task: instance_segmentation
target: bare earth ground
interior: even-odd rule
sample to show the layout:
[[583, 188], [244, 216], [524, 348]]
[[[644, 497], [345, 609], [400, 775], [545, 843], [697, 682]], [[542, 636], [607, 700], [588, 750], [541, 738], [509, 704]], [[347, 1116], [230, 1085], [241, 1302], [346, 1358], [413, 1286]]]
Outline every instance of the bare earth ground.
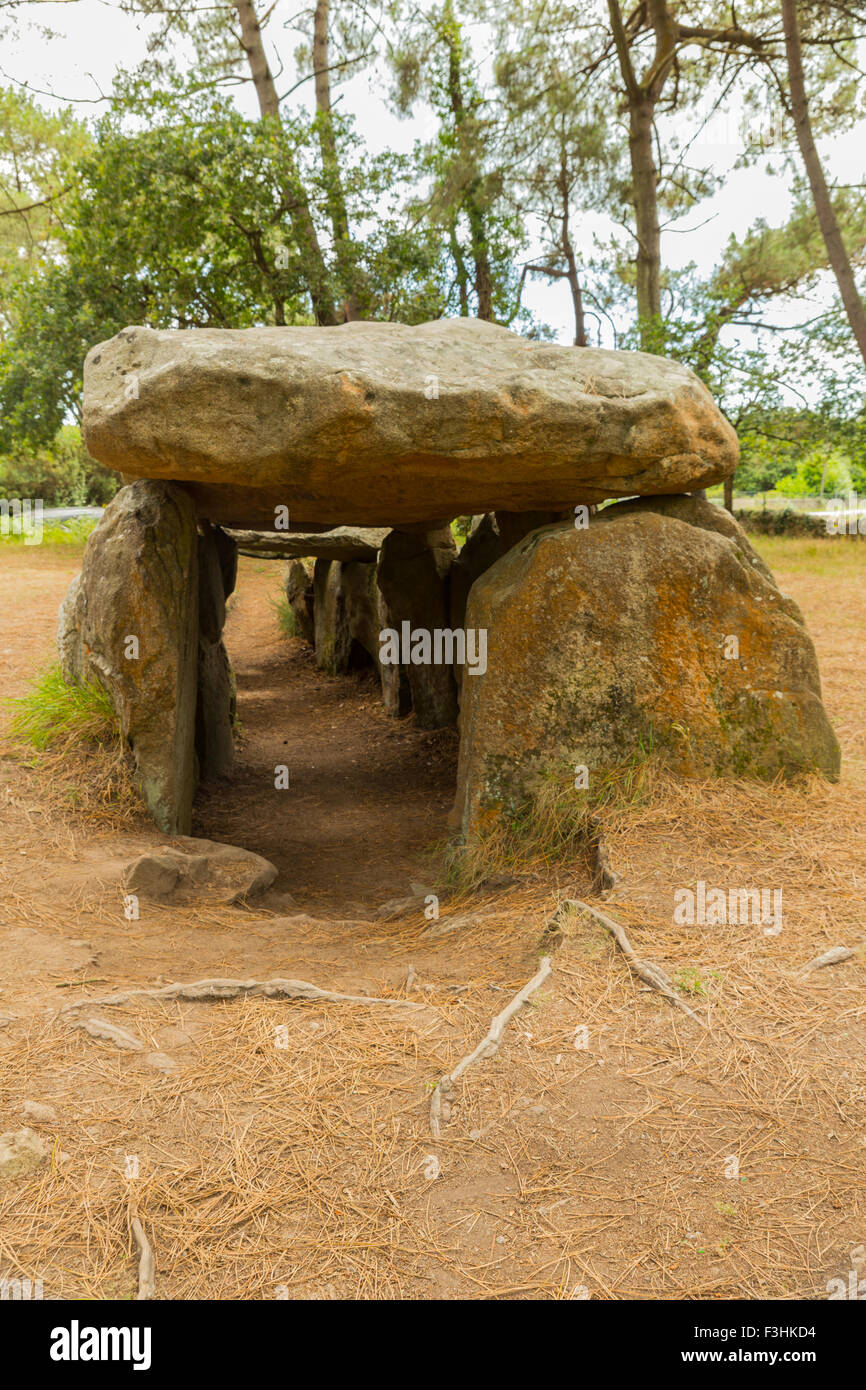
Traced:
[[[562, 893], [591, 894], [583, 864], [526, 876], [512, 889], [443, 904], [439, 926], [466, 912], [476, 920], [430, 937], [420, 910], [385, 922], [376, 907], [438, 873], [428, 846], [445, 838], [456, 740], [385, 719], [366, 677], [331, 680], [315, 671], [299, 644], [279, 638], [273, 606], [281, 568], [245, 560], [226, 635], [239, 680], [242, 739], [234, 778], [200, 796], [194, 832], [261, 851], [281, 870], [273, 892], [254, 908], [146, 908], [138, 922], [124, 920], [119, 865], [161, 836], [134, 812], [83, 813], [64, 803], [70, 781], [28, 769], [20, 748], [0, 743], [0, 1131], [21, 1128], [26, 1098], [53, 1105], [57, 1121], [36, 1126], [52, 1156], [34, 1176], [0, 1182], [0, 1275], [43, 1278], [46, 1297], [134, 1298], [138, 1268], [130, 1226], [136, 1212], [155, 1250], [157, 1298], [827, 1298], [827, 1281], [866, 1269], [866, 907], [866, 545], [775, 540], [758, 543], [784, 588], [801, 603], [818, 649], [828, 707], [844, 749], [839, 786], [659, 783], [646, 803], [609, 817], [606, 833], [622, 883], [605, 908], [627, 925], [637, 950], [666, 969], [706, 1028], [639, 986], [604, 931], [579, 919], [553, 957], [553, 974], [509, 1028], [499, 1054], [464, 1073], [451, 1119], [434, 1142], [427, 1119], [432, 1084], [483, 1038], [492, 1017], [537, 970], [541, 932]], [[5, 546], [0, 554], [0, 695], [20, 694], [51, 655], [57, 608], [80, 553]], [[137, 1034], [145, 1049], [127, 1053], [76, 1028], [66, 1005], [119, 990], [211, 976], [304, 978], [331, 990], [421, 1001], [425, 1009], [260, 1000], [84, 1008]], [[673, 926], [673, 890], [701, 880], [724, 887], [783, 887], [785, 928]], [[855, 948], [852, 960], [800, 977], [801, 965], [837, 943]], [[273, 767], [290, 766], [290, 791], [274, 790]]]

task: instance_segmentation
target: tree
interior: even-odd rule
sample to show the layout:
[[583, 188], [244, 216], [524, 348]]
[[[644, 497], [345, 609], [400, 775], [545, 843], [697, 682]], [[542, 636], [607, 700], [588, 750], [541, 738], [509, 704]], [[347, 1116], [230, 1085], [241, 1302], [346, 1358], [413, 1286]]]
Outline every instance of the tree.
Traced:
[[[732, 4], [728, 23], [684, 24], [666, 0], [642, 0], [625, 20], [618, 0], [607, 0], [610, 27], [629, 125], [630, 197], [634, 212], [636, 248], [636, 293], [641, 345], [647, 350], [659, 350], [664, 344], [661, 266], [661, 228], [659, 206], [660, 167], [656, 149], [656, 114], [666, 90], [673, 83], [668, 110], [687, 104], [690, 78], [706, 84], [710, 78], [708, 55], [744, 52], [762, 55], [767, 41], [760, 33], [747, 32], [739, 24]], [[696, 47], [705, 59], [701, 64], [687, 61], [686, 50]], [[648, 36], [652, 43], [642, 68], [638, 57]]]
[[858, 291], [851, 264], [814, 140], [805, 85], [801, 40], [795, 0], [782, 0], [788, 80], [793, 117], [797, 140], [807, 174], [829, 264], [835, 277], [848, 321], [863, 360], [866, 366], [866, 309]]
[[418, 149], [419, 172], [429, 180], [428, 191], [414, 200], [415, 216], [440, 234], [453, 266], [452, 285], [457, 313], [510, 324], [520, 313], [520, 283], [515, 266], [523, 236], [521, 221], [505, 194], [500, 124], [501, 114], [481, 89], [474, 74], [477, 65], [452, 0], [446, 0], [442, 6], [423, 13], [413, 12], [389, 58], [394, 72], [393, 105], [400, 114], [408, 114], [419, 101], [429, 102], [438, 120], [437, 136]]
[[27, 93], [0, 88], [0, 288], [0, 338], [10, 331], [11, 298], [22, 281], [58, 256], [63, 246], [65, 209], [75, 182], [75, 163], [89, 149], [90, 137], [86, 129], [67, 109], [53, 115], [39, 106]]
[[503, 181], [518, 218], [527, 229], [540, 226], [541, 254], [525, 263], [522, 273], [568, 284], [574, 320], [573, 342], [580, 347], [587, 344], [586, 283], [576, 244], [576, 228], [588, 210], [603, 211], [615, 201], [619, 152], [604, 110], [604, 98], [593, 93], [573, 49], [564, 53], [541, 28], [532, 3], [518, 16], [510, 8], [497, 34], [498, 55], [493, 69], [497, 93], [504, 106], [502, 153]]
[[[308, 248], [293, 235], [298, 184], [303, 177], [317, 207], [327, 204], [326, 174], [306, 163], [316, 145], [315, 120], [283, 120], [278, 141], [269, 122], [246, 120], [223, 95], [204, 89], [195, 98], [165, 93], [114, 111], [96, 126], [93, 152], [78, 164], [62, 257], [21, 284], [12, 307], [13, 329], [0, 354], [0, 446], [8, 450], [17, 439], [47, 442], [65, 420], [79, 415], [82, 363], [89, 347], [130, 323], [166, 328], [227, 327], [312, 322]], [[392, 156], [376, 161], [359, 155], [344, 165], [348, 212], [375, 204], [379, 216], [355, 254], [374, 313], [411, 322], [437, 316], [447, 294], [438, 238], [407, 224], [400, 208], [403, 172]], [[128, 131], [130, 110], [148, 117]]]

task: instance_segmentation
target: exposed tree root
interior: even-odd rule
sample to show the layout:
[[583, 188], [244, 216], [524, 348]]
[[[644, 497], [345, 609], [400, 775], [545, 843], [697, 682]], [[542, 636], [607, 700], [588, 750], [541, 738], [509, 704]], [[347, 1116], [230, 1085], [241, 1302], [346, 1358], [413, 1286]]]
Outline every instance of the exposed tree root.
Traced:
[[843, 946], [835, 946], [811, 960], [801, 968], [800, 974], [804, 975], [816, 969], [840, 963], [851, 958], [854, 954], [853, 949]]
[[577, 899], [563, 900], [559, 908], [572, 907], [593, 917], [612, 935], [632, 972], [654, 990], [660, 993], [672, 1004], [702, 1026], [707, 1026], [685, 1003], [673, 990], [672, 982], [662, 969], [653, 963], [640, 958], [635, 951], [623, 926], [602, 912]]
[[145, 1234], [139, 1218], [135, 1215], [131, 1222], [132, 1233], [139, 1253], [139, 1268], [137, 1301], [143, 1301], [153, 1299], [155, 1291], [155, 1260], [152, 1248]]
[[480, 1059], [492, 1057], [498, 1051], [505, 1029], [512, 1018], [551, 973], [550, 957], [545, 956], [536, 975], [515, 995], [503, 1011], [494, 1017], [486, 1036], [473, 1051], [462, 1059], [446, 1076], [442, 1077], [432, 1093], [430, 1107], [430, 1128], [435, 1139], [441, 1136], [440, 1122], [449, 1119], [451, 1098], [454, 1084], [468, 1067]]
[[94, 1018], [84, 1021], [78, 1022], [74, 1026], [85, 1031], [92, 1037], [113, 1042], [119, 1049], [134, 1051], [144, 1051], [142, 1042], [132, 1034], [121, 1028], [104, 1020]]
[[323, 990], [307, 981], [277, 978], [265, 981], [212, 978], [189, 983], [177, 983], [154, 989], [136, 989], [95, 1000], [80, 1000], [66, 1006], [61, 1010], [62, 1015], [83, 1008], [118, 1006], [136, 999], [203, 1001], [208, 1000], [226, 1000], [244, 996], [259, 996], [381, 1006], [418, 1010], [430, 1007], [422, 1003], [401, 999], [358, 996]]

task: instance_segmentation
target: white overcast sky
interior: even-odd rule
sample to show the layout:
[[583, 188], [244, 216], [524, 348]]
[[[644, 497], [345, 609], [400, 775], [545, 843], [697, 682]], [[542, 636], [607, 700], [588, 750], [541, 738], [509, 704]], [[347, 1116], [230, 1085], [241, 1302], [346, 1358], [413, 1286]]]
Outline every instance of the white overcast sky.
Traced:
[[[26, 82], [43, 105], [50, 107], [71, 103], [82, 117], [100, 111], [99, 92], [109, 92], [117, 66], [132, 66], [145, 55], [146, 21], [122, 13], [111, 0], [63, 0], [59, 3], [25, 3], [12, 12], [15, 18], [0, 55], [0, 83]], [[759, 166], [733, 172], [718, 195], [703, 202], [664, 235], [664, 262], [674, 268], [694, 260], [702, 272], [711, 270], [730, 234], [741, 235], [760, 215], [772, 224], [784, 221], [790, 202], [786, 179]], [[409, 121], [398, 120], [387, 110], [380, 78], [371, 70], [341, 88], [346, 107], [355, 113], [360, 131], [372, 149], [409, 149], [415, 139], [433, 131], [423, 113]], [[849, 184], [862, 181], [866, 164], [866, 120], [852, 131], [823, 143], [822, 152], [829, 175]], [[573, 334], [570, 298], [563, 282], [550, 286], [528, 283], [524, 301], [567, 342]], [[737, 154], [737, 117], [717, 119], [708, 129], [702, 146], [693, 147], [693, 162], [711, 163], [721, 171], [731, 168]], [[581, 248], [591, 253], [593, 232], [608, 236], [612, 225], [592, 214], [579, 222], [576, 229]], [[284, 46], [284, 59], [290, 60], [294, 42], [290, 37]], [[46, 25], [57, 35], [47, 40], [39, 30]], [[296, 13], [299, 6], [292, 5], [285, 13]], [[794, 321], [801, 310], [792, 306]]]

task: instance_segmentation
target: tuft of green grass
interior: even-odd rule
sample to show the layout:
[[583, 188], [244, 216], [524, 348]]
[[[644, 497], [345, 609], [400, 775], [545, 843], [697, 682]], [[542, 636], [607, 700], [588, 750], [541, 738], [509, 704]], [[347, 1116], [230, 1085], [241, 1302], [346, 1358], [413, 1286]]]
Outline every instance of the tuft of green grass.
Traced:
[[676, 971], [674, 982], [677, 989], [686, 994], [705, 996], [707, 992], [705, 985], [698, 970], [693, 967], [684, 967]]
[[58, 665], [53, 665], [41, 673], [30, 690], [23, 696], [10, 699], [4, 702], [14, 711], [10, 723], [10, 731], [14, 737], [30, 744], [40, 752], [59, 743], [73, 739], [97, 743], [106, 743], [117, 738], [119, 731], [118, 720], [107, 693], [97, 682], [82, 686], [69, 685], [64, 680]]
[[285, 594], [281, 593], [276, 599], [271, 599], [270, 602], [276, 613], [281, 633], [284, 637], [292, 637], [297, 635], [297, 624], [295, 614]]

